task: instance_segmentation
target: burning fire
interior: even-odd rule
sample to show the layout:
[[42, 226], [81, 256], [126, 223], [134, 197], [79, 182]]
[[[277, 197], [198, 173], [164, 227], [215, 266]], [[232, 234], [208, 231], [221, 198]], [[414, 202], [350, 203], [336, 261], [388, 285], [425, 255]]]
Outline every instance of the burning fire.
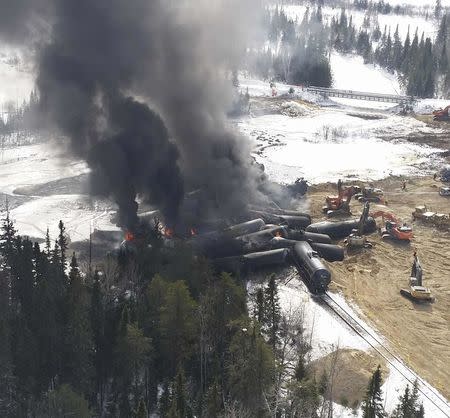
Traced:
[[128, 231], [125, 234], [125, 240], [128, 241], [133, 241], [135, 238], [134, 234], [132, 232]]
[[169, 228], [170, 227], [165, 227], [164, 232], [164, 236], [167, 238], [172, 238], [174, 234], [174, 233], [173, 229]]

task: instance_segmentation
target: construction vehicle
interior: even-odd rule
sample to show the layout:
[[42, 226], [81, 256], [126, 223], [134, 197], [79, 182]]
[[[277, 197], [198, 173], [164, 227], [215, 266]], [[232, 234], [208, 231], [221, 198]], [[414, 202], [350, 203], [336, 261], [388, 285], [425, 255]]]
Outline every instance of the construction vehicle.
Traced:
[[303, 177], [301, 177], [296, 179], [295, 183], [287, 186], [288, 189], [294, 197], [304, 196], [307, 192], [309, 184], [308, 183]]
[[430, 211], [424, 204], [423, 206], [419, 206], [415, 208], [415, 210], [412, 214], [413, 220], [420, 220], [426, 224], [435, 226], [441, 229], [450, 229], [450, 214], [437, 213]]
[[450, 187], [443, 186], [439, 188], [439, 195], [442, 196], [446, 197], [450, 196]]
[[360, 188], [356, 186], [343, 187], [343, 183], [342, 180], [338, 180], [337, 186], [338, 190], [338, 196], [326, 196], [326, 205], [322, 209], [325, 214], [330, 217], [342, 215], [350, 215], [350, 202], [352, 197], [356, 194], [360, 192]]
[[436, 110], [432, 112], [433, 114], [433, 120], [436, 121], [446, 121], [450, 120], [449, 113], [450, 105], [442, 109]]
[[435, 178], [437, 177], [440, 181], [445, 182], [450, 182], [450, 168], [445, 168], [439, 171], [441, 172], [437, 173], [436, 172]]
[[363, 187], [360, 193], [355, 194], [354, 198], [360, 202], [362, 203], [366, 202], [377, 203], [385, 203], [384, 197], [384, 193], [382, 189], [371, 187]]
[[433, 224], [436, 213], [429, 210], [428, 209], [426, 205], [421, 205], [423, 206], [417, 206], [412, 214], [413, 220], [420, 220], [426, 223]]
[[356, 249], [363, 248], [371, 248], [372, 245], [366, 238], [363, 234], [364, 232], [364, 226], [366, 222], [369, 215], [370, 206], [369, 202], [365, 202], [363, 210], [358, 224], [358, 228], [353, 230], [351, 234], [343, 242], [350, 248]]
[[381, 211], [377, 211], [369, 215], [375, 219], [381, 216], [384, 224], [380, 229], [381, 239], [392, 239], [400, 241], [410, 241], [413, 237], [412, 228], [399, 220], [395, 215], [389, 212]]
[[423, 286], [423, 271], [416, 253], [414, 253], [413, 265], [412, 266], [410, 278], [410, 289], [401, 289], [400, 292], [401, 295], [415, 302], [434, 302], [434, 298], [431, 293], [430, 289]]

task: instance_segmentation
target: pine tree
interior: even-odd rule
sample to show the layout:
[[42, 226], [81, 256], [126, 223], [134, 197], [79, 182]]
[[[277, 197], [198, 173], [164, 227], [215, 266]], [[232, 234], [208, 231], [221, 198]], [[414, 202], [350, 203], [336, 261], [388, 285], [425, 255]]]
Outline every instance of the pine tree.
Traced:
[[123, 309], [118, 327], [118, 332], [114, 363], [115, 368], [114, 372], [115, 390], [117, 394], [121, 416], [131, 416], [130, 394], [133, 394], [133, 398], [137, 400], [144, 395], [143, 390], [143, 383], [140, 377], [142, 372], [148, 363], [152, 348], [150, 339], [146, 337], [136, 323], [131, 323], [129, 311], [126, 305]]
[[393, 68], [398, 71], [400, 70], [402, 64], [403, 48], [401, 40], [399, 34], [399, 27], [397, 23], [396, 29], [394, 33], [393, 44], [392, 52], [393, 62]]
[[47, 255], [47, 257], [50, 261], [51, 251], [51, 243], [49, 231], [49, 230], [48, 226], [46, 231], [45, 246], [45, 251]]
[[64, 381], [70, 384], [75, 389], [81, 392], [89, 390], [89, 386], [91, 382], [92, 369], [93, 345], [89, 314], [89, 303], [87, 290], [82, 280], [75, 253], [73, 253], [70, 265], [69, 284], [67, 291], [66, 304], [66, 316], [67, 320], [65, 332], [64, 347], [64, 355], [65, 353], [63, 375]]
[[401, 70], [405, 75], [409, 69], [409, 63], [411, 43], [410, 36], [410, 28], [408, 24], [408, 30], [407, 35], [405, 39], [403, 50], [401, 68]]
[[381, 418], [385, 417], [385, 414], [383, 406], [382, 395], [381, 389], [382, 383], [381, 366], [379, 366], [373, 374], [368, 386], [365, 398], [364, 398], [362, 407], [363, 411], [363, 418]]
[[105, 335], [105, 323], [106, 317], [105, 312], [105, 308], [103, 304], [103, 296], [100, 283], [100, 279], [98, 271], [95, 271], [93, 281], [93, 285], [90, 304], [90, 324], [92, 331], [94, 350], [93, 362], [95, 370], [96, 391], [100, 394], [100, 405], [103, 406], [103, 385], [106, 379], [107, 372], [106, 367], [107, 359]]
[[147, 414], [148, 415], [146, 406], [144, 401], [141, 397], [141, 399], [139, 403], [138, 408], [135, 413], [135, 418], [147, 418]]
[[5, 207], [6, 205], [5, 216], [3, 219], [1, 227], [0, 242], [0, 254], [4, 260], [3, 264], [5, 269], [9, 271], [13, 265], [14, 249], [14, 243], [17, 231], [14, 226], [14, 223], [10, 216], [9, 203], [6, 198]]
[[442, 14], [442, 5], [441, 0], [436, 0], [434, 11], [434, 16], [436, 20], [439, 20]]
[[197, 305], [190, 295], [189, 291], [185, 283], [181, 281], [169, 284], [164, 304], [161, 308], [161, 332], [164, 356], [166, 361], [167, 369], [175, 373], [177, 368], [193, 355], [195, 336], [197, 332], [198, 324], [196, 311]]
[[254, 411], [254, 415], [258, 417], [263, 407], [263, 394], [268, 392], [272, 388], [275, 369], [274, 357], [272, 351], [261, 336], [257, 326], [247, 321], [239, 321], [235, 323], [235, 331], [229, 347], [229, 360], [227, 364], [227, 387], [230, 392], [232, 397], [243, 404], [243, 406]]
[[186, 380], [185, 375], [183, 369], [179, 368], [172, 385], [172, 391], [171, 402], [169, 410], [169, 416], [177, 417], [182, 418], [190, 417], [191, 415], [186, 387]]
[[262, 325], [264, 324], [265, 318], [265, 306], [264, 293], [263, 289], [259, 287], [256, 292], [255, 297], [255, 301], [254, 316], [258, 322]]
[[266, 308], [265, 312], [268, 341], [269, 344], [275, 352], [276, 347], [279, 341], [279, 333], [281, 316], [279, 302], [278, 291], [276, 282], [276, 278], [273, 273], [270, 278], [267, 286], [265, 290], [265, 304]]
[[68, 241], [65, 230], [65, 227], [62, 221], [60, 220], [58, 225], [59, 231], [58, 242], [60, 253], [60, 260], [63, 271], [64, 272], [65, 272], [66, 264], [66, 254], [68, 246]]

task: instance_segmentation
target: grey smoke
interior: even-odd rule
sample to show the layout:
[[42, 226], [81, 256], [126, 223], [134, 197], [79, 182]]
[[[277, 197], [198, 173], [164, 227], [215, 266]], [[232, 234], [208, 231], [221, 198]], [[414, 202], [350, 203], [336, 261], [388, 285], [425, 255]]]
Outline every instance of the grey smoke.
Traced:
[[44, 109], [63, 134], [69, 138], [72, 152], [87, 161], [91, 167], [93, 192], [111, 196], [119, 206], [121, 225], [132, 228], [136, 225], [137, 196], [159, 207], [169, 222], [176, 222], [185, 191], [201, 188], [211, 209], [226, 217], [236, 214], [248, 203], [265, 199], [259, 191], [260, 173], [251, 163], [249, 142], [231, 127], [225, 116], [233, 100], [228, 71], [239, 67], [239, 61], [248, 43], [257, 32], [253, 32], [259, 20], [257, 2], [249, 0], [80, 0], [0, 0], [2, 13], [0, 34], [9, 41], [32, 43], [37, 27], [50, 27], [37, 51], [38, 84]]

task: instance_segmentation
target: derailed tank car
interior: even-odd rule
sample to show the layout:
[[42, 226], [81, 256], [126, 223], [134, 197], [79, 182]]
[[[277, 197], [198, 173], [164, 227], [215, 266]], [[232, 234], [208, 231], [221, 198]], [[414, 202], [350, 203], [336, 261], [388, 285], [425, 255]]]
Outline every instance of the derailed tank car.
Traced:
[[326, 291], [331, 280], [331, 274], [322, 262], [318, 253], [312, 249], [309, 243], [305, 242], [298, 242], [293, 248], [292, 257], [306, 284], [312, 293], [320, 294]]

